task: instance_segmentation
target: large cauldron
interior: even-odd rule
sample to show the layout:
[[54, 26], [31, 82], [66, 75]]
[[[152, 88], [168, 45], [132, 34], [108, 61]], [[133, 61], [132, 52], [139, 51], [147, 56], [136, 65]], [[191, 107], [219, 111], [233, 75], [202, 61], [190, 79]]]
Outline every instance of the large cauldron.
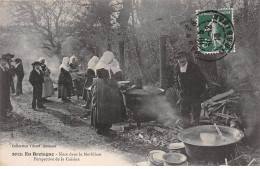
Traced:
[[151, 110], [152, 106], [156, 105], [157, 102], [160, 97], [164, 95], [164, 90], [159, 88], [147, 86], [143, 86], [142, 88], [133, 88], [129, 89], [124, 92], [123, 92], [125, 104], [126, 108], [127, 108], [128, 114], [132, 114], [134, 119], [137, 123], [138, 127], [140, 127], [140, 123], [143, 122], [147, 121], [156, 120], [158, 116], [158, 112], [156, 112]]
[[225, 159], [226, 158], [228, 159], [234, 154], [235, 148], [236, 143], [241, 140], [244, 136], [243, 132], [237, 129], [229, 127], [223, 126], [219, 126], [219, 128], [223, 135], [222, 136], [218, 134], [214, 125], [203, 125], [205, 126], [200, 126], [189, 128], [184, 130], [179, 133], [179, 139], [184, 142], [185, 146], [186, 153], [193, 159], [205, 160], [210, 161], [221, 161]]

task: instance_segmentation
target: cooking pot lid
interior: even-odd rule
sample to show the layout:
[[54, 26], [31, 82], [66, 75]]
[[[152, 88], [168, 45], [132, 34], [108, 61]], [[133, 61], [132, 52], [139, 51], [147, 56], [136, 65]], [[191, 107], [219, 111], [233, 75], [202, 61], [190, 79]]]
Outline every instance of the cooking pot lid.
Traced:
[[126, 84], [130, 83], [130, 81], [118, 81], [119, 84]]
[[126, 91], [127, 94], [142, 95], [147, 95], [156, 94], [154, 95], [162, 93], [165, 91], [163, 89], [151, 86], [144, 86], [141, 88], [131, 88]]
[[176, 143], [172, 143], [168, 145], [168, 149], [172, 150], [176, 150], [180, 149], [185, 148], [185, 146], [183, 142], [178, 142]]
[[157, 150], [153, 150], [149, 152], [148, 158], [150, 162], [154, 165], [159, 165], [157, 166], [163, 165], [164, 161], [162, 156], [167, 153], [163, 152], [165, 151]]
[[185, 143], [198, 146], [221, 146], [231, 144], [236, 142], [242, 139], [244, 135], [243, 132], [237, 129], [225, 126], [218, 126], [221, 131], [223, 135], [218, 134], [214, 125], [205, 125], [203, 126], [199, 126], [186, 129], [185, 129], [180, 132], [180, 139]]
[[164, 154], [162, 157], [165, 162], [169, 164], [180, 164], [186, 161], [187, 159], [188, 158], [184, 155], [180, 153], [166, 153], [168, 154]]

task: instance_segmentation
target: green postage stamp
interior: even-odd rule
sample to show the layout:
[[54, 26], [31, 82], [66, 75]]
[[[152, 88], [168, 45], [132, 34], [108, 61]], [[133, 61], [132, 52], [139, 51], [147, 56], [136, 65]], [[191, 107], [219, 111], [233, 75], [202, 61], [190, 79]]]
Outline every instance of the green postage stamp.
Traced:
[[234, 52], [235, 51], [235, 47], [234, 42], [235, 42], [233, 22], [233, 9], [220, 9], [218, 10], [206, 10], [204, 11], [200, 10], [196, 11], [197, 19], [197, 35], [198, 51], [199, 51], [204, 54], [213, 54], [217, 53], [226, 54], [230, 52]]

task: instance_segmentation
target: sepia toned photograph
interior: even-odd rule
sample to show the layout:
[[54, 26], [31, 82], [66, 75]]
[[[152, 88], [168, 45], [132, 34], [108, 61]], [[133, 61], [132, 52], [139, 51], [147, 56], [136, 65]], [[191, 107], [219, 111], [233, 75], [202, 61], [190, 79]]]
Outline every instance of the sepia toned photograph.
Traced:
[[260, 47], [260, 0], [0, 0], [0, 166], [260, 166]]

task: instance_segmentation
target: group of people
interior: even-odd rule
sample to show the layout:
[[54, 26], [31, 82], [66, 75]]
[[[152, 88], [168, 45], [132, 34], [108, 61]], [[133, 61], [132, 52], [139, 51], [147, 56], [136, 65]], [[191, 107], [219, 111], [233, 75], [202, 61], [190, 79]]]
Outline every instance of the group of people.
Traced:
[[[17, 95], [18, 96], [23, 93], [22, 86], [22, 82], [24, 77], [24, 73], [22, 61], [19, 57], [13, 60], [14, 56], [13, 54], [8, 53], [3, 55], [0, 58], [0, 108], [0, 120], [1, 120], [7, 117], [7, 113], [12, 111], [12, 109], [13, 109], [11, 104], [10, 97], [11, 92]], [[15, 89], [14, 82], [14, 77], [17, 76], [17, 80], [16, 87]]]
[[[81, 95], [86, 102], [85, 107], [89, 110], [91, 117], [91, 124], [100, 131], [103, 131], [111, 127], [113, 123], [121, 120], [125, 115], [125, 109], [123, 101], [123, 97], [118, 87], [117, 82], [122, 80], [122, 72], [118, 62], [112, 52], [106, 50], [100, 59], [93, 52], [91, 57], [87, 64], [85, 71], [83, 71], [75, 56], [70, 57], [64, 57], [59, 68], [58, 89], [58, 97], [64, 102], [70, 102], [70, 97], [74, 94]], [[184, 52], [180, 52], [175, 56], [178, 63], [174, 70], [169, 70], [175, 74], [168, 77], [177, 88], [179, 99], [178, 103], [182, 117], [186, 120], [187, 124], [190, 124], [190, 121], [195, 121], [199, 119], [200, 113], [200, 104], [202, 101], [202, 94], [206, 91], [207, 81], [200, 69], [194, 62], [188, 61], [189, 53]], [[12, 91], [13, 77], [17, 75], [16, 95], [22, 94], [22, 82], [24, 75], [22, 60], [18, 58], [14, 60], [15, 64], [12, 64], [12, 58], [15, 56], [10, 54], [4, 54], [0, 59], [0, 74], [1, 78], [0, 89], [0, 99], [1, 117], [6, 117], [8, 111], [12, 108], [10, 100], [10, 91]], [[51, 70], [46, 66], [46, 62], [45, 58], [41, 57], [31, 65], [34, 67], [29, 76], [29, 81], [33, 87], [33, 93], [32, 108], [45, 108], [43, 101], [54, 94], [53, 83], [50, 76]], [[84, 84], [80, 85], [83, 78]]]
[[[118, 62], [112, 52], [106, 50], [100, 59], [92, 53], [93, 54], [87, 64], [86, 70], [82, 70], [81, 66], [75, 56], [69, 57], [63, 57], [61, 65], [59, 66], [58, 89], [58, 97], [64, 102], [69, 102], [72, 95], [82, 96], [86, 103], [84, 107], [88, 109], [91, 116], [92, 125], [100, 132], [110, 128], [114, 122], [120, 121], [125, 115], [125, 111], [122, 93], [120, 91], [116, 82], [122, 80], [122, 72]], [[43, 99], [53, 95], [53, 84], [50, 75], [51, 72], [46, 65], [46, 61], [44, 58], [40, 58], [32, 64], [33, 68], [29, 77], [29, 81], [33, 87], [33, 96], [32, 107], [33, 109], [40, 108], [46, 108], [43, 104]], [[80, 85], [83, 78], [84, 84]]]
[[[91, 114], [91, 123], [97, 130], [99, 132], [105, 131], [105, 130], [110, 128], [114, 122], [120, 121], [124, 115], [125, 110], [124, 108], [123, 97], [116, 82], [122, 80], [122, 72], [118, 62], [115, 58], [114, 54], [110, 51], [106, 51], [100, 59], [96, 56], [93, 55], [88, 62], [86, 71], [84, 73], [85, 78], [85, 82], [83, 88], [83, 98], [86, 102], [86, 107], [90, 110]], [[79, 68], [75, 64], [76, 59], [73, 55], [73, 57], [64, 57], [60, 66], [60, 72], [58, 82], [58, 98], [60, 98], [65, 102], [69, 101], [69, 98], [73, 92], [74, 88], [79, 87], [76, 80], [78, 75], [76, 72], [79, 72]]]
[[40, 57], [38, 60], [33, 63], [32, 62], [33, 69], [30, 74], [29, 77], [29, 81], [30, 83], [33, 87], [33, 94], [32, 105], [32, 109], [36, 110], [36, 106], [39, 108], [45, 108], [45, 106], [43, 104], [43, 102], [47, 100], [47, 98], [52, 96], [54, 93], [53, 82], [50, 76], [51, 72], [51, 70], [46, 66], [47, 64], [46, 60], [44, 57]]

